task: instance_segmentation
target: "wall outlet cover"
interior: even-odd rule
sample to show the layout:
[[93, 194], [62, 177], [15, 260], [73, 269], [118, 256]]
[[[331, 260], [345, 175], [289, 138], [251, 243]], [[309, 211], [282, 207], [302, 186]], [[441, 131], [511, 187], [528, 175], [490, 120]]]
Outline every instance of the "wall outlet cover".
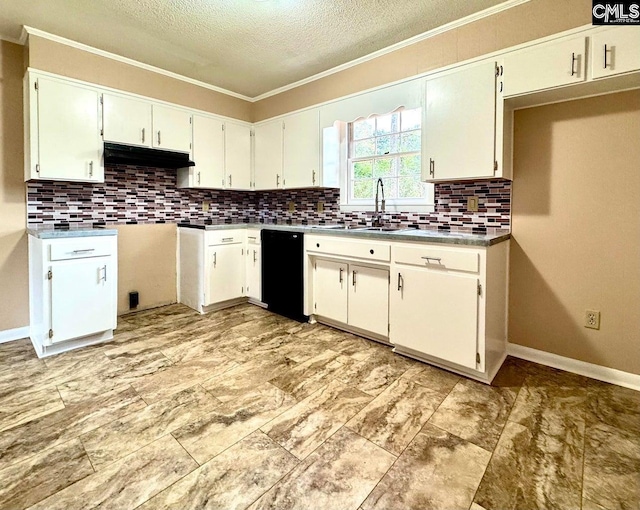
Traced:
[[467, 211], [470, 212], [478, 212], [479, 200], [478, 196], [469, 196], [467, 199]]
[[587, 328], [598, 330], [600, 329], [600, 311], [594, 310], [586, 310], [584, 320], [584, 327]]
[[324, 202], [319, 201], [318, 203], [317, 201], [317, 212], [319, 213], [323, 213], [324, 211]]
[[210, 206], [208, 201], [203, 201], [202, 204], [202, 209], [204, 212], [208, 212]]
[[294, 212], [295, 210], [295, 202], [291, 201], [289, 202], [288, 203], [288, 208], [289, 212]]

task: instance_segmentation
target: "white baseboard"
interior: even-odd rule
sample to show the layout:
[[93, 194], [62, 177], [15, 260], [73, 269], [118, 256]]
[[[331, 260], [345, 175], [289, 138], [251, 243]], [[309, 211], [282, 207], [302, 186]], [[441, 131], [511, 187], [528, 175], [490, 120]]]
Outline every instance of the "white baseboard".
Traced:
[[17, 328], [8, 330], [0, 331], [0, 343], [4, 343], [24, 338], [28, 338], [30, 331], [28, 326]]
[[514, 357], [534, 362], [581, 375], [609, 383], [640, 391], [640, 375], [635, 374], [582, 361], [527, 347], [515, 344], [509, 343], [507, 349], [508, 354]]

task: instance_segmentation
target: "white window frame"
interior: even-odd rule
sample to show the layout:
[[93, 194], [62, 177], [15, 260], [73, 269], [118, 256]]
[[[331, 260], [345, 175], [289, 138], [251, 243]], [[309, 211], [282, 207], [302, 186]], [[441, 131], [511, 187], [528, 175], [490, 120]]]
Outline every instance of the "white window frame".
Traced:
[[[364, 211], [375, 211], [375, 199], [350, 199], [350, 169], [349, 154], [350, 136], [349, 122], [336, 122], [335, 126], [339, 131], [340, 149], [340, 168], [339, 172], [340, 190], [340, 209], [345, 212]], [[387, 199], [385, 209], [387, 213], [403, 213], [407, 212], [428, 213], [435, 211], [435, 192], [434, 185], [430, 183], [424, 183], [426, 190], [426, 197], [419, 199]], [[422, 110], [421, 131], [425, 123], [424, 106]], [[422, 145], [423, 137], [421, 135], [421, 165], [424, 165]], [[368, 160], [373, 158], [368, 157], [356, 159]], [[405, 154], [417, 154], [416, 150]], [[398, 157], [403, 154], [398, 153], [393, 156]]]

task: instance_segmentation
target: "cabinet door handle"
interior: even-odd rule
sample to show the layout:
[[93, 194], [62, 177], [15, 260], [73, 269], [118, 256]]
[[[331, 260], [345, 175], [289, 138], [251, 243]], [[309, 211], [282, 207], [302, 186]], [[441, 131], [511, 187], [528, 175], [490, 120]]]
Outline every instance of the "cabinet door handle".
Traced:
[[90, 161], [89, 164], [89, 176], [92, 177], [93, 177], [93, 161]]
[[256, 263], [257, 259], [257, 251], [255, 250], [253, 250], [253, 262]]
[[440, 263], [441, 262], [441, 258], [425, 256], [421, 257], [421, 258], [428, 261], [428, 262], [433, 261]]
[[276, 187], [280, 186], [279, 185], [280, 179], [280, 177], [278, 173], [276, 176], [277, 177], [276, 182]]
[[201, 172], [198, 172], [198, 175], [197, 182], [199, 186], [201, 183]]
[[159, 130], [157, 135], [158, 145], [161, 145], [161, 131]]
[[104, 273], [104, 282], [108, 281], [107, 280], [107, 266], [106, 263], [103, 267]]
[[356, 276], [357, 272], [355, 271], [353, 271], [352, 274], [352, 284], [355, 288], [356, 284]]
[[401, 273], [398, 273], [398, 277], [397, 290], [400, 291], [402, 290], [403, 286], [403, 282]]
[[145, 128], [142, 128], [141, 134], [142, 136], [141, 135], [142, 141], [142, 143], [145, 143]]
[[229, 186], [232, 187], [232, 176], [230, 173], [229, 178]]
[[312, 184], [315, 185], [316, 181], [316, 172], [314, 169], [312, 172]]
[[342, 283], [343, 281], [343, 268], [339, 268], [339, 282]]
[[429, 166], [430, 164], [429, 171], [430, 174], [433, 178], [435, 175], [435, 162], [431, 157], [430, 159]]
[[577, 60], [577, 58], [574, 51], [571, 55], [571, 76], [573, 76], [577, 74], [576, 70], [575, 69], [575, 63]]
[[216, 268], [217, 260], [217, 252], [214, 252], [213, 265], [214, 268]]
[[604, 47], [604, 64], [603, 68], [606, 69], [609, 65], [607, 61], [607, 54], [613, 50], [607, 48], [607, 44], [605, 44]]

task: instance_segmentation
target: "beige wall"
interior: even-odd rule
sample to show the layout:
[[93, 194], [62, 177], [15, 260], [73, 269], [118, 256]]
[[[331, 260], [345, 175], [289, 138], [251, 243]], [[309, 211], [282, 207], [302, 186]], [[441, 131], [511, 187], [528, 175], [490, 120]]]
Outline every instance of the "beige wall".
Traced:
[[254, 103], [253, 108], [253, 120], [258, 121], [388, 83], [532, 40], [591, 23], [591, 2], [587, 0], [532, 0], [526, 3], [478, 21], [444, 33], [340, 72]]
[[252, 117], [251, 111], [252, 103], [147, 70], [35, 36], [29, 36], [29, 65], [37, 69], [149, 97], [246, 121], [250, 121]]
[[[633, 373], [640, 374], [640, 146], [640, 90], [524, 110], [516, 112], [512, 214], [512, 247], [510, 277], [509, 336], [511, 342], [580, 360]], [[601, 329], [597, 331], [583, 328], [583, 315], [586, 309], [601, 310]]]
[[132, 291], [138, 291], [140, 299], [138, 310], [154, 307], [176, 302], [176, 263], [177, 229], [175, 224], [140, 224], [136, 225], [117, 225], [118, 235], [118, 314], [130, 312], [128, 294]]
[[29, 326], [27, 242], [25, 232], [26, 214], [25, 191], [23, 180], [23, 142], [22, 97], [23, 47], [0, 40], [0, 331]]

